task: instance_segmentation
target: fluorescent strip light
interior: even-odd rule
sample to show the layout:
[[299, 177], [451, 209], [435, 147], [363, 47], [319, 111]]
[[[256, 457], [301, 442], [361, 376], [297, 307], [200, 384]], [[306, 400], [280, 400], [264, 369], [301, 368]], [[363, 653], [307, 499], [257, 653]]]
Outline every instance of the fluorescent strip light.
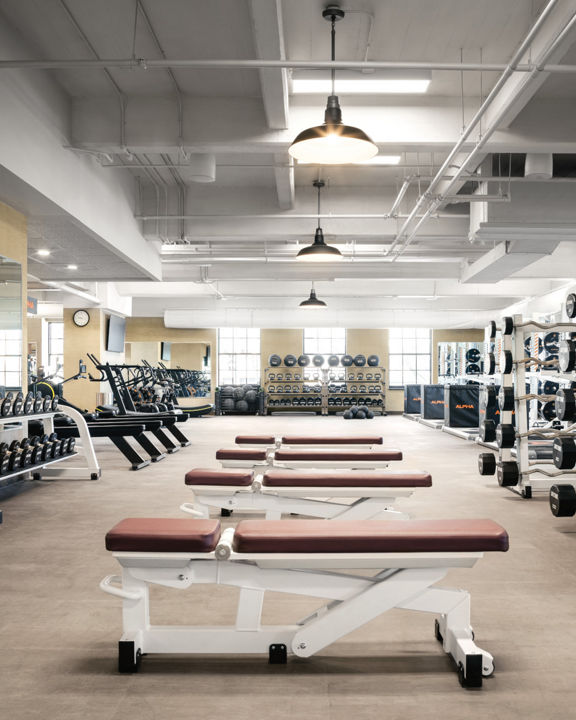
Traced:
[[401, 159], [401, 155], [377, 155], [372, 158], [368, 160], [358, 163], [354, 163], [360, 165], [398, 165]]
[[46, 257], [50, 255], [50, 250], [46, 249], [40, 249], [36, 251], [39, 256]]

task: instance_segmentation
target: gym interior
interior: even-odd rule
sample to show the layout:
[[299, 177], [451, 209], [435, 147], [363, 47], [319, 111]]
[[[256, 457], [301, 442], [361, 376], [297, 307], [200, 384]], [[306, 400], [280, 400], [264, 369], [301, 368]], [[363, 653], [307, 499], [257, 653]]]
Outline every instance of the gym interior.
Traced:
[[225, 717], [391, 718], [567, 718], [573, 714], [576, 569], [576, 166], [576, 0], [352, 0], [345, 4], [300, 0], [0, 0], [0, 567], [2, 708], [11, 720]]

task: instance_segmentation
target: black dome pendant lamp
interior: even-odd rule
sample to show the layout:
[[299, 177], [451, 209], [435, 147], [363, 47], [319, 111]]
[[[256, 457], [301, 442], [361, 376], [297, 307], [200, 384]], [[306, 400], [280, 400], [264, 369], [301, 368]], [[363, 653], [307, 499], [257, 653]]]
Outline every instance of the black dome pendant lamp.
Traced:
[[318, 226], [316, 230], [313, 244], [305, 247], [300, 250], [297, 255], [297, 259], [301, 260], [319, 262], [338, 260], [342, 260], [342, 254], [337, 248], [326, 244], [324, 238], [322, 229], [320, 226], [320, 194], [321, 190], [325, 185], [324, 181], [320, 180], [314, 180], [313, 185], [318, 190]]
[[318, 308], [327, 307], [327, 304], [323, 301], [318, 299], [314, 287], [314, 283], [312, 283], [312, 287], [311, 289], [309, 298], [301, 302], [299, 306], [307, 308]]
[[[323, 124], [305, 130], [298, 135], [289, 148], [289, 154], [300, 162], [304, 163], [325, 164], [342, 164], [363, 162], [375, 156], [378, 152], [378, 148], [368, 136], [361, 129], [343, 124], [339, 99], [335, 93], [335, 70], [331, 69], [332, 89], [331, 94], [328, 98]], [[323, 18], [331, 22], [331, 59], [335, 62], [335, 23], [343, 19], [346, 13], [338, 6], [329, 4], [322, 12]]]

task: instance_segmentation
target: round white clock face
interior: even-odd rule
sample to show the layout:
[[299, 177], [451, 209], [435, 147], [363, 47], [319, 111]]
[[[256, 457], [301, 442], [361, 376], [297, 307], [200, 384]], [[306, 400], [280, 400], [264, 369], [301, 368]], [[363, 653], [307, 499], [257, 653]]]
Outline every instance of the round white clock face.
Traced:
[[90, 317], [87, 311], [83, 310], [77, 310], [73, 315], [73, 322], [79, 327], [84, 327], [89, 323]]

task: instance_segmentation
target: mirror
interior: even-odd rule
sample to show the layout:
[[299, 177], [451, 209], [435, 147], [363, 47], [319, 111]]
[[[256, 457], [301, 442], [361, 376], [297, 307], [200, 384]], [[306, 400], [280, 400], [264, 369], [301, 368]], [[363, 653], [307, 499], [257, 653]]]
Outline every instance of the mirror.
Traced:
[[22, 382], [22, 274], [21, 264], [0, 256], [0, 385], [9, 390], [21, 390]]

